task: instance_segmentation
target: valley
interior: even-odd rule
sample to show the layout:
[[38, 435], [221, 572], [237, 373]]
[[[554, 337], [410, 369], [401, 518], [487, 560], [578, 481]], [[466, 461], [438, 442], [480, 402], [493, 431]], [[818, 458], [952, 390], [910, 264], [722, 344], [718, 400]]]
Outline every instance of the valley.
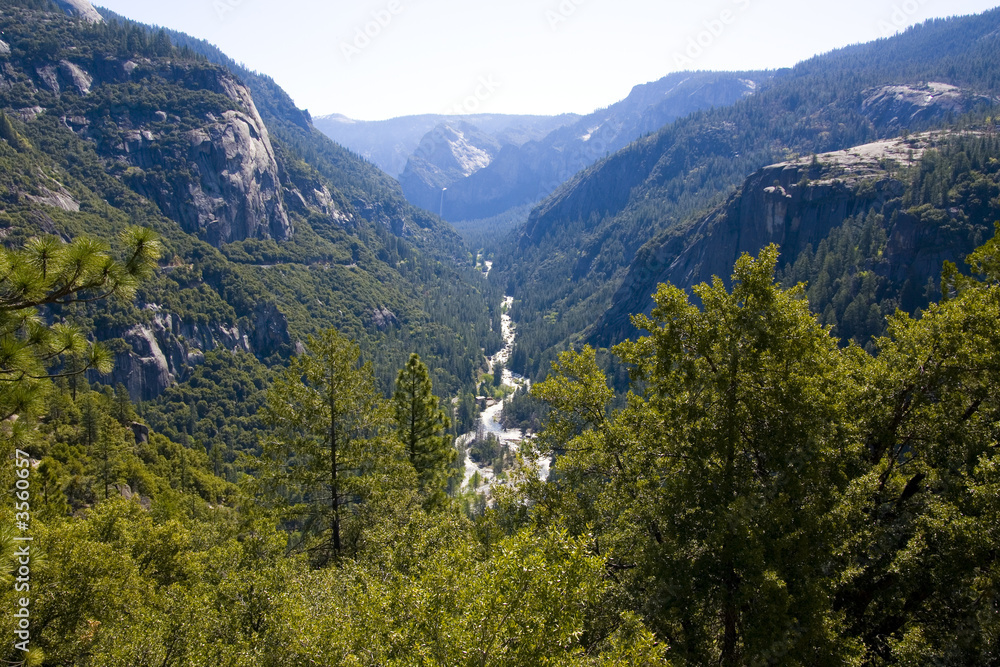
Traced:
[[[512, 398], [506, 394], [502, 400], [484, 397], [477, 397], [484, 407], [480, 414], [475, 430], [458, 436], [456, 446], [464, 456], [464, 477], [461, 483], [474, 493], [485, 494], [488, 500], [492, 485], [498, 483], [494, 468], [474, 461], [467, 451], [477, 440], [494, 439], [509, 457], [517, 454], [524, 439], [532, 434], [525, 434], [520, 428], [506, 429], [501, 425], [501, 414]], [[504, 297], [501, 322], [504, 347], [495, 354], [485, 359], [487, 367], [493, 369], [501, 366], [503, 375], [499, 387], [512, 392], [520, 389], [530, 391], [531, 381], [525, 377], [514, 374], [506, 367], [516, 341], [516, 331], [508, 311], [514, 298]], [[551, 457], [541, 455], [534, 463], [542, 480], [547, 478], [551, 465]]]
[[[0, 615], [3, 661], [28, 665], [217, 665], [221, 666], [358, 665], [988, 665], [1000, 661], [999, 563], [1000, 412], [1000, 9], [920, 23], [892, 37], [847, 46], [777, 70], [672, 72], [589, 114], [420, 114], [370, 122], [304, 110], [275, 80], [192, 35], [143, 24], [83, 0], [0, 0], [0, 408], [1, 484], [18, 496], [0, 506], [0, 599], [29, 616]], [[15, 567], [22, 542], [32, 549], [30, 590], [18, 588]], [[407, 7], [379, 39], [389, 40], [422, 10]], [[381, 58], [376, 42], [357, 60]]]

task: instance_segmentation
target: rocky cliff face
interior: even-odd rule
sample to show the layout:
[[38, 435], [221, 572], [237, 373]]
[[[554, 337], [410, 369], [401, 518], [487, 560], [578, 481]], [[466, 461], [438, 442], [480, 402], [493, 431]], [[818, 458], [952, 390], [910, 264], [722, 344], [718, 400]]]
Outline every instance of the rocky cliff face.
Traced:
[[89, 23], [103, 23], [103, 17], [94, 8], [91, 3], [86, 0], [56, 0], [56, 4], [68, 14], [78, 18]]
[[[278, 163], [268, 132], [248, 88], [222, 69], [208, 64], [144, 58], [125, 59], [64, 52], [48, 61], [36, 57], [14, 58], [8, 44], [0, 70], [0, 91], [23, 85], [18, 94], [23, 100], [41, 102], [17, 112], [28, 122], [47, 111], [52, 95], [64, 102], [60, 107], [73, 109], [59, 118], [65, 127], [93, 143], [126, 184], [158, 205], [162, 212], [180, 224], [184, 230], [217, 245], [250, 238], [285, 240], [294, 233], [282, 197]], [[68, 11], [90, 22], [102, 18], [83, 0], [66, 5]], [[160, 107], [149, 108], [154, 98]]]
[[110, 378], [91, 378], [102, 382], [123, 383], [133, 400], [152, 400], [174, 383], [184, 381], [196, 366], [204, 361], [205, 352], [220, 348], [232, 351], [245, 351], [264, 357], [283, 350], [290, 345], [286, 318], [272, 302], [261, 302], [256, 308], [251, 318], [232, 325], [217, 323], [208, 325], [185, 321], [176, 315], [165, 311], [155, 304], [147, 304], [146, 309], [150, 316], [146, 323], [135, 325], [116, 333], [119, 340], [111, 343], [115, 353], [115, 366]]
[[895, 133], [907, 128], [923, 127], [946, 120], [949, 116], [957, 117], [970, 111], [981, 105], [992, 105], [996, 101], [988, 96], [966, 91], [952, 85], [936, 82], [931, 83], [886, 86], [865, 91], [861, 108], [862, 114], [871, 120], [880, 133]]
[[[889, 140], [809, 158], [773, 165], [754, 173], [729, 200], [689, 228], [670, 230], [641, 248], [614, 297], [613, 304], [590, 333], [595, 343], [607, 345], [636, 333], [630, 322], [630, 314], [650, 311], [653, 304], [651, 297], [659, 283], [669, 282], [684, 289], [718, 276], [728, 280], [735, 262], [742, 253], [756, 254], [771, 242], [781, 246], [783, 262], [792, 261], [807, 244], [815, 246], [847, 219], [882, 207], [902, 194], [905, 186], [893, 176], [896, 168], [918, 160], [937, 135], [923, 134], [906, 141]], [[917, 259], [917, 226], [901, 215], [891, 233], [887, 254], [895, 258], [895, 272], [910, 270], [906, 264]], [[946, 255], [919, 258], [928, 275], [936, 275]]]
[[489, 165], [500, 150], [500, 144], [490, 136], [466, 122], [443, 123], [427, 134], [408, 161], [399, 179], [405, 195], [411, 203], [434, 212], [440, 212], [447, 195], [446, 189], [455, 183], [469, 177]]
[[[133, 167], [126, 180], [137, 191], [156, 203], [164, 213], [178, 222], [188, 232], [198, 235], [215, 245], [252, 238], [284, 240], [290, 237], [293, 231], [282, 199], [278, 163], [265, 125], [258, 112], [248, 88], [219, 72], [215, 78], [204, 82], [207, 88], [225, 95], [237, 107], [217, 115], [208, 113], [201, 127], [184, 131], [179, 140], [165, 142], [164, 138], [176, 130], [169, 125], [171, 109], [158, 110], [149, 124], [135, 124], [112, 149], [115, 159], [123, 160]], [[183, 164], [188, 176], [170, 179], [166, 182], [156, 173], [147, 175], [146, 170], [156, 170], [162, 164]]]

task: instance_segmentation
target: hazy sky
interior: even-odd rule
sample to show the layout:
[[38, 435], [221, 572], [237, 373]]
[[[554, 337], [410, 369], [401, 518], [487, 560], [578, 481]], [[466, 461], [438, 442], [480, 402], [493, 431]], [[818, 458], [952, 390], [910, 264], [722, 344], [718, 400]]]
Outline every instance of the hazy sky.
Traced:
[[754, 69], [783, 67], [834, 48], [881, 37], [928, 18], [986, 11], [1000, 0], [701, 0], [692, 3], [675, 0], [357, 0], [104, 0], [98, 3], [130, 18], [179, 30], [212, 42], [236, 60], [273, 77], [300, 105], [315, 115], [334, 113], [370, 120], [420, 113], [478, 112], [555, 114], [562, 112], [587, 113], [626, 97], [631, 87], [682, 69]]

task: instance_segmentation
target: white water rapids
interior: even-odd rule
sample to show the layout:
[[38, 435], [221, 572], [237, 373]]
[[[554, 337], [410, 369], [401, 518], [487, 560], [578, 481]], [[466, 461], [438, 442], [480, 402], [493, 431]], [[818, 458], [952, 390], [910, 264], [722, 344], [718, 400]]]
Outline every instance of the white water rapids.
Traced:
[[[486, 408], [480, 415], [480, 422], [485, 435], [495, 435], [503, 447], [514, 450], [518, 448], [524, 437], [519, 429], [505, 430], [499, 422], [504, 405], [510, 400], [512, 394], [502, 401]], [[514, 297], [508, 296], [504, 298], [501, 320], [501, 332], [504, 342], [504, 347], [494, 355], [486, 358], [490, 368], [494, 368], [498, 361], [506, 365], [510, 358], [516, 338], [516, 329], [509, 314]], [[490, 467], [476, 464], [466, 452], [463, 487], [468, 487], [475, 473], [479, 473], [480, 483], [474, 491], [488, 494], [496, 476]], [[504, 367], [502, 381], [503, 386], [514, 389], [524, 386], [530, 389], [530, 380], [514, 374], [508, 369]], [[476, 436], [475, 431], [461, 435], [456, 441], [466, 449]], [[546, 456], [538, 462], [540, 473], [543, 479], [548, 476], [550, 461]]]

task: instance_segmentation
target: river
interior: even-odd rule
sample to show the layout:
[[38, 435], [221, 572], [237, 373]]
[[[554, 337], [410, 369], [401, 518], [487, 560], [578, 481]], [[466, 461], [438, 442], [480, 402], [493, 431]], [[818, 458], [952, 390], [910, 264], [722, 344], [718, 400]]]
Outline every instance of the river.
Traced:
[[[503, 447], [513, 450], [517, 449], [524, 437], [519, 429], [505, 430], [500, 423], [500, 417], [504, 406], [512, 397], [508, 396], [505, 400], [488, 407], [480, 414], [480, 423], [484, 432], [496, 436]], [[493, 369], [498, 361], [506, 365], [510, 358], [516, 338], [516, 328], [509, 314], [514, 298], [507, 295], [504, 300], [501, 318], [501, 333], [505, 345], [494, 355], [485, 357], [489, 367]], [[494, 471], [489, 467], [476, 464], [466, 452], [463, 487], [467, 487], [477, 471], [481, 482], [474, 490], [489, 495], [489, 491], [495, 480]], [[513, 374], [509, 369], [504, 368], [502, 382], [505, 387], [516, 389], [523, 386], [530, 389], [530, 380], [521, 376]], [[476, 438], [476, 432], [460, 435], [458, 441], [465, 449]], [[540, 474], [544, 480], [548, 476], [550, 460], [546, 457], [539, 461]]]

